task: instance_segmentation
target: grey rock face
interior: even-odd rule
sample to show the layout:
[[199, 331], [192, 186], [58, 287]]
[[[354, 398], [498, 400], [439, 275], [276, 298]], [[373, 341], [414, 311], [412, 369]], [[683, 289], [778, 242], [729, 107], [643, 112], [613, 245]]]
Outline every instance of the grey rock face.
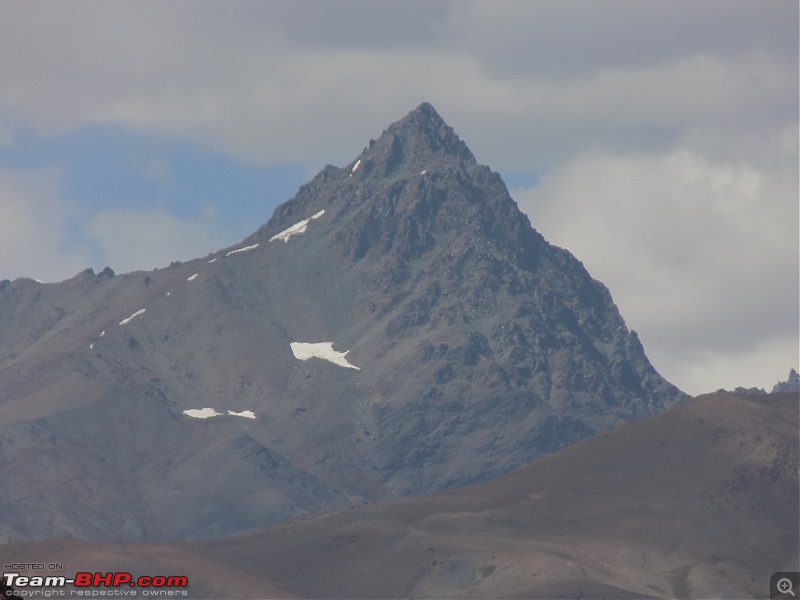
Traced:
[[791, 392], [800, 391], [800, 376], [794, 368], [792, 368], [786, 381], [777, 383], [772, 389], [772, 393]]
[[[0, 456], [20, 495], [1, 498], [3, 514], [12, 515], [0, 536], [11, 539], [64, 535], [116, 538], [174, 538], [207, 537], [273, 522], [307, 511], [446, 488], [499, 475], [599, 431], [659, 411], [686, 396], [654, 371], [635, 333], [628, 330], [608, 292], [570, 253], [547, 243], [517, 207], [498, 174], [481, 165], [430, 105], [423, 104], [386, 131], [345, 168], [327, 166], [243, 243], [200, 259], [145, 273], [84, 272], [61, 284], [43, 285], [22, 279], [0, 286]], [[331, 343], [327, 355], [300, 360], [298, 344]], [[221, 415], [199, 420], [183, 411], [205, 408]], [[347, 368], [329, 352], [346, 352]]]

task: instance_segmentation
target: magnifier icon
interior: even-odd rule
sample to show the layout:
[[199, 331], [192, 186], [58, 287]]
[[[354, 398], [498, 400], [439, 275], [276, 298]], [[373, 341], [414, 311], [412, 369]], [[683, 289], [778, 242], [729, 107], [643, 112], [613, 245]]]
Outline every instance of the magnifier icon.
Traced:
[[788, 593], [793, 597], [797, 596], [792, 590], [793, 585], [790, 579], [786, 578], [782, 578], [777, 581], [776, 587], [779, 592], [784, 594]]

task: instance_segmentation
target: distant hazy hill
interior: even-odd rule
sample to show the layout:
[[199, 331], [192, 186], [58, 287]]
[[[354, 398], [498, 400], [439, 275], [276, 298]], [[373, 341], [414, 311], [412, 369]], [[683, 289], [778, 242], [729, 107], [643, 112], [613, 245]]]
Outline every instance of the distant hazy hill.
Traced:
[[[775, 384], [772, 389], [772, 393], [791, 392], [796, 392], [800, 391], [800, 375], [792, 368], [786, 381], [782, 381]], [[734, 389], [731, 393], [754, 395], [764, 395], [768, 393], [765, 389], [756, 387], [746, 388], [739, 386]], [[727, 390], [721, 389], [717, 392], [726, 392]]]
[[494, 477], [610, 427], [655, 413], [686, 397], [652, 368], [635, 333], [627, 329], [609, 293], [570, 253], [547, 243], [518, 209], [498, 174], [478, 164], [469, 149], [426, 103], [390, 127], [344, 168], [327, 166], [242, 244], [169, 268], [118, 275], [86, 271], [63, 283], [43, 285], [28, 279], [0, 282], [0, 462], [6, 487], [15, 491], [0, 498], [0, 540], [68, 536], [99, 539], [175, 539], [211, 537], [280, 521], [305, 512], [447, 488]]
[[303, 517], [288, 523], [227, 539], [154, 545], [53, 541], [0, 546], [0, 560], [55, 562], [68, 555], [75, 568], [92, 571], [131, 570], [140, 574], [177, 573], [189, 575], [194, 597], [411, 598], [766, 598], [772, 572], [796, 569], [799, 558], [798, 394], [755, 396], [712, 394], [686, 401], [660, 414], [597, 435], [497, 479], [443, 492]]

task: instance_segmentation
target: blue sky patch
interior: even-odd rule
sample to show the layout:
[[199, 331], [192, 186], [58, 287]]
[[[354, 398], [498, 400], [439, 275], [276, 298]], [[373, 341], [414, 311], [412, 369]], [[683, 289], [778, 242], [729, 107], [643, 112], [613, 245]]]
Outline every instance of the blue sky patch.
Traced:
[[222, 155], [201, 150], [187, 143], [159, 141], [118, 127], [92, 124], [66, 134], [43, 136], [28, 128], [17, 129], [12, 145], [0, 146], [0, 168], [19, 169], [57, 169], [64, 174], [61, 193], [78, 207], [84, 218], [104, 209], [140, 209], [144, 206], [160, 208], [180, 217], [194, 217], [213, 206], [217, 211], [220, 227], [246, 236], [267, 221], [276, 207], [292, 197], [306, 177], [302, 165], [257, 166], [242, 164]]

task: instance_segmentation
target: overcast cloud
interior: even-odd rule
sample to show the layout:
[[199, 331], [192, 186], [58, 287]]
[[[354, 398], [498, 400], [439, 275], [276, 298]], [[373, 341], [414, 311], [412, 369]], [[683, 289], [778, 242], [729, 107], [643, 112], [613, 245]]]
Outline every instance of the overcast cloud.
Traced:
[[[281, 2], [123, 2], [17, 3], [5, 7], [0, 27], [0, 149], [13, 152], [25, 130], [52, 141], [91, 126], [135, 134], [158, 144], [174, 141], [251, 166], [300, 165], [308, 178], [326, 163], [346, 164], [390, 123], [427, 99], [485, 163], [505, 175], [520, 206], [549, 241], [568, 248], [609, 288], [630, 326], [637, 329], [656, 368], [691, 394], [739, 385], [769, 387], [798, 363], [798, 8], [796, 1], [530, 1], [289, 1]], [[67, 278], [85, 266], [108, 262], [117, 270], [155, 267], [235, 242], [215, 228], [213, 215], [226, 212], [226, 198], [182, 212], [147, 197], [112, 206], [91, 206], [67, 193], [64, 182], [79, 176], [58, 164], [21, 168], [9, 160], [0, 164], [0, 277], [32, 276], [48, 280]], [[154, 149], [152, 158], [135, 164], [144, 180], [159, 182], [165, 195], [174, 176], [168, 160]], [[143, 229], [162, 242], [142, 245]]]

